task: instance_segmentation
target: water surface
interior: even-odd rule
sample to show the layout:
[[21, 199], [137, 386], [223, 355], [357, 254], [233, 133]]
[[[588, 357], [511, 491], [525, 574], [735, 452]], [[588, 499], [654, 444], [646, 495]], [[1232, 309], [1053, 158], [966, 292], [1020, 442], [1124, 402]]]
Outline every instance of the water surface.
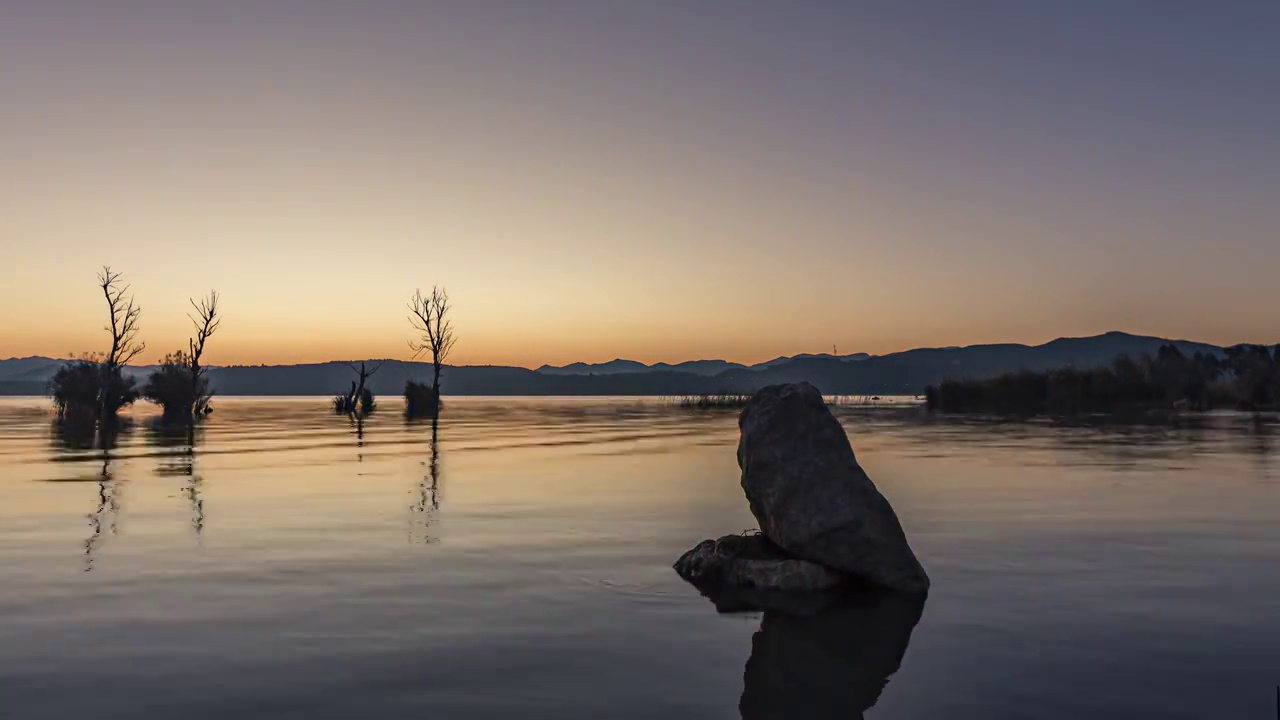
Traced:
[[839, 408], [861, 462], [897, 510], [934, 586], [923, 608], [868, 604], [809, 620], [751, 614], [721, 615], [669, 569], [674, 558], [701, 539], [754, 527], [737, 480], [735, 413], [685, 410], [636, 399], [451, 399], [437, 430], [398, 417], [393, 400], [362, 425], [329, 413], [324, 398], [218, 398], [215, 412], [193, 440], [157, 425], [147, 407], [138, 408], [108, 454], [55, 427], [41, 399], [0, 399], [0, 716], [7, 718], [348, 718], [656, 718], [818, 717], [919, 718], [1271, 718], [1280, 674], [1280, 482], [1276, 419], [1224, 413], [1153, 424], [956, 421], [905, 408]]

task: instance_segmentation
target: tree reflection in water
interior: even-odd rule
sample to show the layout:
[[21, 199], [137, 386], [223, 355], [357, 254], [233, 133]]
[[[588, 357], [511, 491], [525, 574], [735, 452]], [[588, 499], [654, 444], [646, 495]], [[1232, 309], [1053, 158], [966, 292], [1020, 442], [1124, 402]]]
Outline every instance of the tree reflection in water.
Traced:
[[440, 506], [440, 455], [438, 437], [438, 419], [433, 417], [431, 421], [430, 454], [427, 463], [428, 471], [416, 489], [414, 501], [410, 508], [409, 542], [414, 543], [432, 543], [437, 541], [436, 537], [430, 534], [430, 526], [434, 522]]
[[159, 465], [155, 473], [161, 476], [177, 476], [185, 479], [181, 492], [189, 505], [190, 525], [197, 544], [202, 543], [205, 524], [204, 503], [202, 492], [202, 476], [196, 472], [196, 449], [203, 437], [203, 428], [196, 424], [181, 422], [167, 422], [162, 418], [157, 418], [148, 425], [148, 438], [151, 445], [156, 448]]
[[78, 453], [89, 451], [83, 458], [100, 460], [101, 466], [95, 479], [97, 494], [96, 508], [86, 516], [90, 531], [83, 543], [84, 551], [84, 572], [93, 571], [95, 556], [106, 537], [116, 535], [119, 530], [119, 517], [123, 492], [123, 482], [114, 475], [112, 451], [116, 448], [121, 437], [132, 431], [132, 422], [126, 418], [117, 418], [98, 427], [96, 423], [63, 419], [55, 420], [52, 425], [51, 442], [60, 451]]

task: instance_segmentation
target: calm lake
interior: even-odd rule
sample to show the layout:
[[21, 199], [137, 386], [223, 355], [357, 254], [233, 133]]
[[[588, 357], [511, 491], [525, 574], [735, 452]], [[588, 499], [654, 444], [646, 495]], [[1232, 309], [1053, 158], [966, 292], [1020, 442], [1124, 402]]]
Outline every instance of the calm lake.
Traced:
[[910, 407], [838, 407], [860, 462], [894, 505], [934, 586], [921, 612], [857, 606], [804, 621], [754, 614], [721, 615], [669, 568], [677, 556], [702, 539], [755, 527], [738, 481], [736, 412], [681, 410], [651, 399], [450, 398], [433, 444], [431, 424], [406, 424], [393, 398], [361, 426], [329, 412], [327, 398], [219, 398], [191, 453], [185, 437], [158, 430], [149, 406], [138, 407], [108, 458], [55, 431], [43, 399], [0, 398], [0, 718], [32, 718], [805, 718], [1274, 718], [1280, 673], [1280, 422], [1238, 414], [1194, 416], [1163, 424], [1004, 423], [936, 418]]

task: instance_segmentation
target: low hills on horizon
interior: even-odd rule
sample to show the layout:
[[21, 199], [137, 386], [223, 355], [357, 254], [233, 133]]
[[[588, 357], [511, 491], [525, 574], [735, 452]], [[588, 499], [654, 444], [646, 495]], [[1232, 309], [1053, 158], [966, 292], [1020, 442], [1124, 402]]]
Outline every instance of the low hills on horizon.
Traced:
[[[441, 379], [444, 395], [690, 395], [725, 392], [745, 393], [779, 382], [809, 381], [830, 395], [918, 395], [928, 386], [949, 378], [978, 379], [1016, 370], [1043, 370], [1071, 365], [1083, 368], [1109, 364], [1117, 355], [1153, 355], [1162, 344], [1173, 343], [1186, 355], [1202, 352], [1222, 356], [1224, 348], [1210, 344], [1113, 332], [1083, 338], [1060, 338], [1041, 345], [996, 344], [916, 349], [876, 356], [860, 353], [850, 355], [812, 354], [785, 356], [750, 366], [718, 359], [647, 365], [622, 359], [596, 364], [576, 363], [559, 367], [545, 365], [537, 369], [503, 366], [445, 366]], [[230, 366], [209, 368], [209, 378], [214, 392], [223, 395], [331, 395], [345, 390], [355, 376], [343, 361], [321, 363], [267, 366]], [[48, 379], [65, 360], [41, 357], [0, 359], [0, 395], [43, 395]], [[399, 396], [408, 379], [422, 381], [430, 378], [430, 363], [388, 360], [368, 384], [376, 395]], [[154, 366], [129, 367], [131, 374], [146, 375]]]
[[855, 362], [873, 357], [866, 353], [836, 356], [824, 353], [822, 354], [801, 354], [793, 356], [782, 356], [765, 362], [749, 365], [717, 359], [705, 360], [694, 360], [673, 364], [662, 362], [647, 365], [637, 361], [621, 359], [592, 364], [577, 362], [562, 366], [543, 365], [535, 370], [540, 373], [555, 375], [612, 375], [628, 373], [668, 372], [684, 372], [711, 377], [730, 370], [758, 370], [779, 365], [795, 360], [814, 358], [834, 359], [845, 362]]

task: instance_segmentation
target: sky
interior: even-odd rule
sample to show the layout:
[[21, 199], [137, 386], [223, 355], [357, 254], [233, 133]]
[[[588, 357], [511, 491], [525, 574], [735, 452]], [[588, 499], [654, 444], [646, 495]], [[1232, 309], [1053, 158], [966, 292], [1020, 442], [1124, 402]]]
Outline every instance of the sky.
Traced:
[[148, 362], [186, 345], [188, 298], [219, 290], [225, 319], [205, 358], [216, 365], [409, 356], [406, 302], [417, 288], [444, 285], [453, 300], [457, 363], [525, 365], [631, 358], [647, 362], [715, 358], [752, 362], [802, 352], [890, 352], [910, 347], [1025, 342], [1118, 330], [1220, 343], [1280, 341], [1276, 281], [1280, 247], [1280, 2], [1080, 1], [863, 2], [377, 1], [172, 2], [3, 0], [0, 14], [0, 357], [77, 354], [109, 345], [95, 275], [104, 264], [124, 273], [140, 306]]

